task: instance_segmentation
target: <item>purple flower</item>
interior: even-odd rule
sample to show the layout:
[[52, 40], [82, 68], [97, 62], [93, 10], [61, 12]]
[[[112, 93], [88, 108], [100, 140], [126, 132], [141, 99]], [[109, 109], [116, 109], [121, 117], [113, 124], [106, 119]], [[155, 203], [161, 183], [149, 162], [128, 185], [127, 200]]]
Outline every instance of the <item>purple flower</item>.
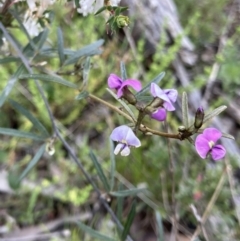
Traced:
[[129, 86], [136, 90], [136, 91], [140, 91], [142, 87], [140, 81], [132, 79], [128, 79], [124, 81], [118, 76], [114, 74], [110, 74], [109, 78], [108, 79], [108, 84], [109, 88], [114, 89], [118, 92], [117, 93], [118, 98], [122, 97], [124, 89], [125, 88], [127, 88]]
[[141, 146], [141, 144], [140, 140], [136, 137], [131, 128], [125, 125], [123, 125], [114, 129], [111, 134], [110, 137], [113, 141], [116, 141], [120, 143], [115, 147], [114, 154], [117, 155], [121, 150], [121, 155], [124, 156], [128, 156], [130, 153], [130, 148], [128, 147], [137, 147]]
[[163, 90], [156, 84], [155, 83], [151, 83], [151, 90], [150, 90], [153, 97], [157, 97], [163, 100], [164, 101], [163, 106], [167, 111], [174, 111], [175, 109], [175, 108], [172, 103], [174, 103], [176, 101], [178, 93], [177, 90], [173, 89], [169, 89]]
[[166, 118], [166, 110], [163, 108], [158, 108], [156, 111], [151, 114], [151, 118], [155, 119], [159, 121], [164, 121]]
[[204, 130], [202, 134], [198, 135], [195, 142], [195, 146], [196, 150], [202, 159], [206, 158], [209, 153], [210, 153], [213, 159], [214, 160], [218, 160], [224, 157], [226, 153], [226, 152], [225, 148], [221, 145], [216, 145], [215, 143], [221, 138], [222, 134], [220, 131], [214, 128], [208, 128]]

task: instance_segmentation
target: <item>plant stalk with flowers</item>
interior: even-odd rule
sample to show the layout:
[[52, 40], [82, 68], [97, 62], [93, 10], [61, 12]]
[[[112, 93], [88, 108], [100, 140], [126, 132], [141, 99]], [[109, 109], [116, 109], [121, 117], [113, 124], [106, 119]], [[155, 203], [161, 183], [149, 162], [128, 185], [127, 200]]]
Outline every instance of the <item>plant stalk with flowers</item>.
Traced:
[[[108, 87], [116, 92], [116, 96], [113, 92], [112, 95], [118, 100], [124, 100], [129, 105], [134, 106], [138, 112], [138, 116], [136, 119], [124, 104], [125, 111], [122, 110], [98, 98], [91, 94], [88, 96], [106, 105], [120, 114], [132, 122], [134, 126], [133, 129], [125, 125], [120, 126], [114, 129], [109, 137], [114, 141], [119, 142], [114, 153], [116, 154], [120, 153], [122, 156], [126, 156], [130, 154], [130, 147], [140, 147], [141, 145], [140, 140], [136, 137], [138, 130], [147, 135], [158, 135], [167, 138], [178, 139], [182, 141], [187, 140], [194, 145], [197, 152], [201, 158], [205, 159], [208, 155], [212, 156], [213, 160], [217, 160], [221, 159], [225, 156], [226, 152], [222, 145], [215, 145], [215, 142], [219, 140], [221, 136], [233, 139], [233, 137], [227, 134], [222, 133], [218, 130], [214, 128], [201, 129], [202, 125], [226, 109], [226, 106], [221, 106], [205, 115], [203, 108], [199, 107], [196, 112], [194, 122], [188, 127], [188, 113], [187, 94], [183, 92], [182, 103], [183, 121], [184, 125], [179, 126], [177, 133], [160, 132], [160, 131], [151, 129], [144, 124], [144, 119], [146, 115], [153, 119], [162, 122], [167, 120], [167, 113], [175, 111], [174, 103], [176, 102], [178, 95], [177, 89], [161, 89], [156, 82], [161, 80], [151, 82], [145, 87], [142, 89], [141, 81], [133, 79], [128, 79], [124, 80], [115, 74], [111, 73], [108, 78]], [[148, 89], [151, 95], [149, 103], [141, 100]], [[197, 136], [195, 144], [191, 137], [197, 133], [201, 135]], [[134, 94], [131, 89], [133, 89], [138, 93]]]

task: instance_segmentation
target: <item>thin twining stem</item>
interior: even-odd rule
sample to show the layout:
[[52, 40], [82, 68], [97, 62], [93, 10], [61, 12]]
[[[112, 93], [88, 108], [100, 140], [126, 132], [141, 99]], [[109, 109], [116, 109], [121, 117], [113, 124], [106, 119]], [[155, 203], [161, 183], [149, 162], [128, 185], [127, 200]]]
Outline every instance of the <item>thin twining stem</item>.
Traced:
[[[175, 139], [181, 139], [181, 138], [178, 133], [176, 134], [169, 133], [163, 132], [158, 131], [150, 128], [142, 124], [141, 124], [138, 129], [143, 132], [148, 134], [152, 134], [164, 137]], [[127, 119], [135, 124], [137, 123], [132, 119], [132, 117], [127, 114], [123, 111], [117, 107], [111, 104], [92, 94], [89, 94], [88, 96], [93, 99], [103, 104], [109, 108], [113, 110], [123, 116]]]

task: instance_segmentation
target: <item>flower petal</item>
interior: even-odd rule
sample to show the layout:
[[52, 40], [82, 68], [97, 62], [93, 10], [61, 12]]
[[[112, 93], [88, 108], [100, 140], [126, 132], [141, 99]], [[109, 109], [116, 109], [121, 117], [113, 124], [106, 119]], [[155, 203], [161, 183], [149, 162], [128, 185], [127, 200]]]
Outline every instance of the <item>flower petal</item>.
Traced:
[[114, 141], [123, 142], [121, 141], [126, 140], [126, 138], [129, 128], [131, 131], [131, 127], [130, 129], [129, 127], [125, 125], [122, 125], [118, 127], [113, 130], [110, 136], [110, 138]]
[[122, 150], [120, 154], [122, 155], [120, 156], [128, 156], [130, 153], [130, 148], [126, 145]]
[[203, 134], [206, 139], [210, 141], [213, 141], [215, 143], [221, 138], [222, 134], [218, 129], [214, 128], [206, 128], [203, 132]]
[[140, 81], [131, 79], [126, 79], [128, 80], [123, 81], [121, 85], [121, 86], [118, 91], [117, 96], [120, 97], [123, 95], [123, 88], [129, 86], [133, 88], [134, 90], [139, 91], [141, 90], [142, 86]]
[[164, 121], [166, 118], [166, 110], [164, 108], [160, 108], [151, 114], [151, 118], [155, 119], [159, 121]]
[[132, 130], [132, 129], [128, 127], [129, 128], [127, 132], [126, 137], [127, 145], [137, 147], [141, 146], [141, 142], [140, 141], [136, 136]]
[[121, 86], [123, 81], [122, 80], [120, 77], [114, 74], [110, 74], [110, 76], [108, 78], [108, 84], [109, 88], [114, 89], [119, 89]]
[[204, 159], [204, 157], [205, 159], [210, 150], [209, 142], [208, 141], [204, 136], [205, 135], [201, 134], [199, 135], [198, 135], [195, 142], [195, 146], [196, 150], [200, 157]]
[[225, 156], [226, 152], [225, 148], [221, 145], [216, 145], [212, 148], [211, 155], [213, 159], [214, 160], [216, 161], [223, 158]]
[[177, 90], [173, 89], [168, 89], [164, 90], [164, 92], [168, 97], [171, 102], [175, 102], [177, 99], [178, 94]]
[[115, 156], [116, 155], [123, 149], [124, 149], [124, 145], [125, 147], [126, 145], [122, 143], [120, 143], [115, 147], [114, 152]]
[[169, 111], [174, 111], [175, 109], [170, 100], [163, 90], [156, 84], [155, 83], [151, 83], [151, 95], [152, 93], [153, 97], [157, 97], [163, 100], [164, 100], [164, 104], [162, 105]]

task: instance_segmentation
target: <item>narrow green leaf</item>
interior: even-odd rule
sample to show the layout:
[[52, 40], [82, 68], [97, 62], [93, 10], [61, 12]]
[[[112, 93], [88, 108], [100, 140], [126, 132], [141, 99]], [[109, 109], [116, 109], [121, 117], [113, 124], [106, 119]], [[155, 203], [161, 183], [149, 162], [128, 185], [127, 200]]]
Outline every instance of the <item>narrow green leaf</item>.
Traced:
[[214, 117], [218, 115], [222, 112], [228, 107], [226, 106], [221, 106], [217, 108], [212, 111], [208, 112], [210, 113], [205, 114], [205, 116], [203, 122], [204, 123], [205, 123]]
[[146, 189], [144, 188], [134, 188], [132, 189], [119, 191], [111, 192], [109, 193], [113, 196], [120, 197], [130, 196], [134, 196], [142, 192], [146, 191]]
[[130, 228], [133, 222], [136, 212], [136, 200], [134, 200], [131, 207], [126, 223], [124, 226], [124, 230], [123, 231], [121, 240], [124, 241], [125, 241], [130, 230]]
[[97, 15], [107, 9], [107, 6], [104, 6], [100, 8], [94, 15]]
[[20, 58], [12, 56], [8, 56], [10, 57], [1, 58], [0, 60], [0, 64], [4, 64], [14, 62], [20, 62]]
[[12, 136], [24, 138], [30, 139], [38, 141], [43, 141], [47, 138], [28, 132], [20, 131], [15, 129], [7, 128], [0, 128], [0, 134]]
[[60, 27], [57, 30], [57, 43], [58, 53], [60, 61], [60, 65], [62, 66], [65, 60], [64, 51], [64, 43], [62, 31]]
[[83, 233], [87, 233], [91, 236], [95, 238], [100, 241], [117, 241], [114, 239], [109, 237], [102, 234], [88, 226], [87, 226], [81, 222], [76, 222], [79, 228], [85, 232]]
[[110, 158], [111, 162], [110, 175], [110, 190], [112, 191], [114, 187], [115, 177], [115, 173], [116, 165], [114, 151], [114, 146], [113, 142], [109, 137], [110, 149]]
[[64, 62], [64, 66], [65, 65], [75, 64], [79, 59], [80, 58], [84, 56], [88, 56], [100, 54], [102, 52], [99, 49], [99, 47], [105, 42], [103, 41], [105, 40], [101, 39], [97, 41], [89, 45], [88, 45], [77, 51], [68, 59]]
[[24, 171], [22, 173], [19, 178], [19, 183], [23, 178], [27, 177], [26, 176], [29, 172], [38, 162], [42, 156], [45, 150], [45, 145], [47, 144], [43, 144], [39, 149], [33, 158], [28, 164]]
[[54, 82], [57, 83], [73, 88], [77, 89], [78, 88], [75, 84], [68, 81], [58, 76], [54, 76], [45, 74], [24, 74], [19, 77], [21, 79], [34, 79], [44, 81]]
[[87, 98], [89, 94], [87, 91], [84, 91], [80, 93], [74, 98], [77, 100], [81, 100]]
[[188, 100], [187, 93], [185, 92], [183, 92], [182, 97], [182, 118], [183, 124], [187, 129], [189, 126], [189, 121], [188, 117], [189, 115], [188, 104]]
[[9, 100], [9, 102], [13, 108], [14, 108], [18, 111], [28, 119], [31, 121], [34, 127], [34, 128], [38, 129], [42, 136], [47, 138], [48, 137], [50, 136], [47, 130], [46, 129], [38, 119], [33, 116], [30, 112], [21, 105], [15, 101], [13, 100]]
[[110, 191], [110, 187], [106, 177], [101, 167], [101, 166], [98, 161], [96, 157], [92, 151], [90, 151], [90, 157], [93, 162], [94, 165], [97, 171], [99, 177], [103, 184], [106, 191], [108, 192]]
[[132, 118], [135, 122], [136, 120], [136, 119], [131, 109], [130, 108], [125, 102], [118, 98], [116, 94], [111, 90], [107, 88], [105, 89], [121, 104], [127, 112]]
[[121, 77], [124, 81], [125, 80], [128, 78], [127, 75], [127, 74], [124, 62], [121, 61], [120, 66], [121, 73]]
[[150, 89], [151, 83], [154, 83], [159, 84], [159, 83], [163, 78], [165, 76], [165, 72], [162, 72], [157, 76], [148, 84], [143, 88], [142, 89], [141, 91], [137, 92], [135, 96], [138, 97]]
[[161, 215], [159, 212], [160, 211], [155, 211], [155, 213], [157, 224], [157, 235], [158, 241], [164, 241], [164, 233], [162, 220]]
[[9, 80], [7, 84], [4, 88], [0, 96], [0, 108], [3, 105], [6, 99], [10, 93], [12, 89], [19, 77], [25, 70], [25, 68], [23, 64], [22, 63], [14, 74]]

